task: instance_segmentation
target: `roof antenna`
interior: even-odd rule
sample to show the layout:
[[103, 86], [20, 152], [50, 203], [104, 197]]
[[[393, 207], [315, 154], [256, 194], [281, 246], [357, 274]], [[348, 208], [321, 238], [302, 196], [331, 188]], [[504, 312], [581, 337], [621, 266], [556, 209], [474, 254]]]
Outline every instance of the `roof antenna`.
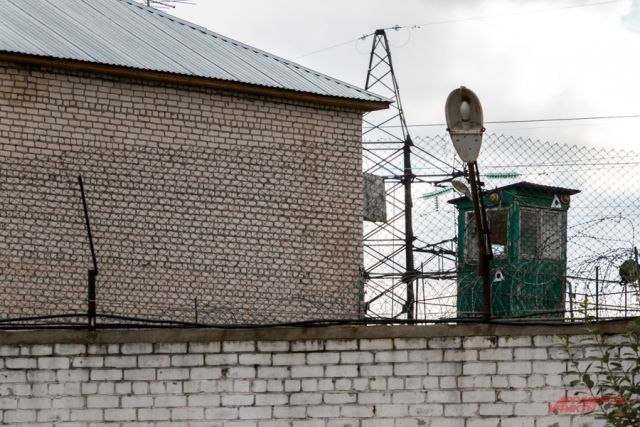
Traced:
[[175, 8], [175, 4], [183, 4], [194, 5], [195, 3], [191, 1], [187, 0], [144, 0], [144, 1], [148, 7], [169, 8]]
[[93, 265], [93, 269], [88, 269], [88, 309], [87, 313], [88, 321], [88, 326], [90, 330], [94, 330], [96, 327], [96, 277], [98, 274], [98, 270], [96, 256], [92, 236], [87, 205], [84, 190], [82, 176], [79, 174], [78, 179], [82, 200], [87, 231]]

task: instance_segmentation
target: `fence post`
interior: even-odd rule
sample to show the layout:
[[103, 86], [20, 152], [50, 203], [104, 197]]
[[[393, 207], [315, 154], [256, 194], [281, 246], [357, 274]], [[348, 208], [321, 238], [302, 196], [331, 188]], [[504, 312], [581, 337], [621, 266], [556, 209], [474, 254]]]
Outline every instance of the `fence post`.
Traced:
[[87, 311], [88, 321], [88, 326], [90, 330], [95, 329], [96, 325], [96, 277], [98, 274], [98, 270], [96, 256], [94, 247], [89, 219], [89, 215], [85, 195], [82, 177], [80, 174], [78, 178], [81, 194], [86, 225], [93, 265], [93, 269], [88, 269], [88, 307]]
[[599, 266], [596, 266], [595, 269], [595, 316], [597, 322], [599, 319]]
[[96, 326], [96, 277], [98, 273], [97, 270], [89, 269], [88, 272], [88, 325], [89, 329], [94, 330]]

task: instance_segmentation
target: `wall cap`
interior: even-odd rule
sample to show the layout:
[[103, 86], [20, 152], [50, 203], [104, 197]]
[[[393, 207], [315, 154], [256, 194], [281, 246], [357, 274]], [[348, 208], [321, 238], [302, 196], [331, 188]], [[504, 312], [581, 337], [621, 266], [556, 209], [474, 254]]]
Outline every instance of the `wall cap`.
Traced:
[[277, 341], [353, 339], [428, 338], [439, 337], [498, 336], [537, 336], [581, 335], [593, 333], [594, 328], [601, 334], [617, 334], [629, 332], [633, 326], [633, 320], [626, 319], [598, 323], [590, 326], [582, 324], [553, 325], [545, 324], [536, 325], [490, 324], [475, 323], [461, 324], [415, 325], [335, 326], [313, 327], [270, 327], [246, 329], [202, 328], [107, 329], [94, 331], [75, 329], [47, 329], [0, 331], [0, 345], [24, 345], [65, 343], [84, 344], [110, 344], [144, 342], [164, 343], [169, 342], [257, 341]]

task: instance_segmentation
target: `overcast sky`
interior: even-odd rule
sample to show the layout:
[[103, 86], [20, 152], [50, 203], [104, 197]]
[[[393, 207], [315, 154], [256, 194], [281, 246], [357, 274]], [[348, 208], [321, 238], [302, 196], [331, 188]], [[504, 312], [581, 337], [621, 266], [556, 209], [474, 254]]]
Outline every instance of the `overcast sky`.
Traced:
[[[195, 5], [180, 5], [168, 12], [222, 34], [361, 87], [366, 77], [371, 38], [356, 40], [378, 28], [396, 26], [420, 26], [415, 28], [387, 31], [406, 116], [410, 125], [444, 123], [444, 104], [449, 91], [463, 84], [475, 91], [482, 101], [486, 121], [542, 119], [640, 114], [640, 0], [555, 0], [551, 1], [515, 0], [325, 0], [321, 1], [285, 0], [192, 0]], [[562, 143], [640, 150], [640, 117], [623, 119], [568, 122], [487, 125], [486, 131]], [[412, 127], [412, 135], [443, 134], [445, 129], [441, 127]], [[309, 54], [337, 44], [341, 46]]]

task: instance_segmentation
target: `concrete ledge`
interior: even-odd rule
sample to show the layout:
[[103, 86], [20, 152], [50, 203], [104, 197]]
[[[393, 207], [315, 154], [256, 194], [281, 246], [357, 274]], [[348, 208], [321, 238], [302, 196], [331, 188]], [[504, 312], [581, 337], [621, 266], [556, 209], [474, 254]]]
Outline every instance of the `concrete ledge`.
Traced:
[[578, 325], [514, 325], [492, 324], [432, 325], [401, 325], [302, 327], [298, 328], [272, 327], [250, 329], [186, 328], [101, 330], [93, 331], [73, 329], [52, 329], [5, 331], [0, 331], [0, 345], [20, 345], [65, 343], [88, 344], [108, 344], [142, 342], [160, 343], [165, 342], [253, 341], [258, 340], [270, 341], [279, 340], [289, 341], [302, 340], [360, 339], [489, 336], [575, 335], [592, 333], [594, 329], [603, 334], [616, 334], [628, 332], [633, 328], [633, 320], [620, 320], [600, 323], [592, 326]]

